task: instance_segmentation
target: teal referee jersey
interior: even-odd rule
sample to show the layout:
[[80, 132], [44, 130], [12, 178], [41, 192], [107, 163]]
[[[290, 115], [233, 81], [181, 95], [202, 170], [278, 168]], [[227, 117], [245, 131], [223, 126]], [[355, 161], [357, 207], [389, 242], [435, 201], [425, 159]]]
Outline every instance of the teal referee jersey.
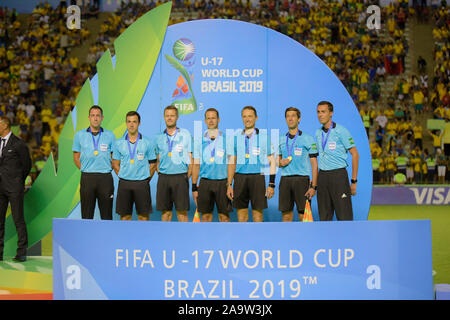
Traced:
[[78, 131], [75, 135], [73, 142], [72, 151], [80, 153], [81, 172], [88, 173], [109, 173], [112, 171], [111, 162], [111, 154], [113, 150], [113, 145], [116, 138], [115, 137], [113, 132], [100, 128], [100, 132], [94, 136], [90, 131], [89, 128]]
[[354, 141], [349, 131], [343, 126], [333, 122], [329, 129], [326, 132], [323, 127], [316, 131], [316, 139], [319, 152], [319, 159], [318, 166], [320, 170], [334, 170], [347, 167], [348, 150], [355, 146]]
[[120, 160], [119, 178], [127, 180], [144, 180], [150, 177], [150, 172], [149, 161], [156, 160], [155, 147], [153, 142], [149, 139], [139, 134], [139, 137], [135, 143], [129, 143], [126, 134], [124, 138], [116, 140], [114, 144], [113, 155], [113, 160]]
[[284, 159], [290, 156], [293, 158], [287, 166], [281, 167], [281, 175], [284, 176], [300, 175], [305, 176], [309, 176], [311, 171], [310, 158], [318, 155], [317, 145], [312, 136], [299, 130], [297, 137], [291, 137], [288, 133], [280, 137], [279, 142], [279, 154]]
[[203, 178], [215, 180], [227, 179], [227, 163], [226, 140], [226, 136], [220, 132], [218, 136], [213, 140], [210, 139], [207, 131], [202, 137], [202, 139], [194, 140], [194, 148], [193, 159], [200, 159], [200, 167], [199, 178]]
[[236, 156], [236, 173], [247, 174], [259, 174], [264, 172], [264, 168], [270, 163], [266, 157], [273, 154], [273, 148], [271, 144], [270, 136], [267, 134], [267, 130], [260, 130], [256, 127], [251, 136], [247, 136], [243, 130], [235, 136], [234, 143], [234, 150], [233, 155]]
[[191, 135], [188, 130], [178, 128], [175, 134], [171, 136], [166, 134], [166, 130], [156, 136], [156, 154], [159, 155], [159, 173], [166, 174], [176, 174], [187, 173], [190, 162], [189, 153], [192, 153], [193, 144]]

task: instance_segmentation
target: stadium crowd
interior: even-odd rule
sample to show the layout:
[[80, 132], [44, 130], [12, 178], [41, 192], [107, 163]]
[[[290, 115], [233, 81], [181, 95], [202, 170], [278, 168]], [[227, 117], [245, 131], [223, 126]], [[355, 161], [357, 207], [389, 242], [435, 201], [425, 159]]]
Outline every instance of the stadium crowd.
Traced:
[[[372, 153], [375, 183], [394, 183], [395, 173], [405, 174], [408, 183], [445, 183], [446, 177], [437, 174], [445, 167], [448, 175], [449, 151], [443, 149], [450, 130], [429, 131], [422, 127], [419, 117], [428, 117], [450, 121], [449, 70], [450, 56], [448, 8], [444, 4], [424, 8], [429, 10], [435, 25], [433, 32], [435, 65], [433, 79], [428, 79], [426, 61], [420, 56], [418, 60], [419, 75], [405, 75], [405, 58], [409, 49], [405, 34], [405, 23], [416, 14], [422, 18], [424, 7], [408, 7], [408, 0], [401, 0], [381, 8], [383, 27], [387, 28], [388, 37], [380, 37], [378, 30], [369, 30], [366, 26], [367, 15], [364, 0], [327, 1], [319, 0], [310, 5], [304, 0], [261, 0], [257, 6], [246, 0], [225, 0], [220, 2], [212, 0], [175, 0], [172, 7], [183, 14], [172, 15], [169, 25], [190, 20], [216, 18], [242, 20], [272, 28], [298, 41], [314, 52], [334, 71], [348, 91], [359, 110], [368, 134]], [[68, 30], [64, 16], [66, 9], [63, 3], [54, 9], [47, 3], [42, 3], [35, 8], [26, 24], [20, 24], [16, 9], [0, 8], [0, 114], [8, 115], [24, 140], [30, 144], [34, 165], [30, 186], [51, 152], [57, 157], [57, 141], [67, 115], [73, 107], [78, 92], [86, 79], [96, 73], [95, 64], [107, 48], [114, 55], [113, 41], [130, 25], [143, 14], [164, 2], [147, 0], [143, 4], [138, 2], [124, 2], [116, 12], [110, 14], [101, 27], [93, 45], [89, 49], [87, 56], [79, 59], [70, 55], [72, 48], [81, 46], [91, 36], [88, 29]], [[380, 85], [390, 74], [399, 77], [392, 95], [383, 100]], [[91, 14], [84, 15], [85, 19], [98, 19], [98, 9], [87, 8]], [[433, 149], [424, 148], [423, 140], [429, 134], [433, 139]]]
[[0, 114], [8, 116], [14, 126], [13, 130], [30, 145], [33, 164], [31, 178], [26, 180], [29, 187], [53, 151], [57, 162], [57, 142], [66, 117], [74, 106], [74, 100], [83, 83], [90, 73], [87, 65], [80, 65], [78, 58], [68, 56], [72, 47], [81, 45], [84, 40], [89, 36], [89, 30], [72, 31], [67, 29], [65, 21], [65, 7], [61, 6], [53, 8], [47, 3], [42, 3], [37, 6], [24, 24], [19, 21], [17, 12], [6, 7], [0, 9]]
[[[434, 63], [433, 78], [429, 80], [428, 76], [427, 63], [421, 55], [417, 60], [417, 68], [419, 75], [413, 74], [408, 77], [399, 77], [395, 87], [395, 96], [388, 98], [386, 110], [380, 109], [368, 113], [363, 111], [361, 113], [363, 121], [375, 121], [375, 137], [370, 140], [370, 144], [373, 158], [374, 182], [385, 183], [438, 183], [442, 184], [449, 180], [450, 131], [449, 58], [448, 46], [449, 42], [448, 24], [449, 18], [448, 8], [443, 4], [439, 6], [433, 6], [431, 9], [435, 26], [433, 30], [434, 50]], [[432, 129], [423, 128], [420, 119], [431, 119], [440, 120], [438, 127], [431, 125]], [[424, 147], [423, 141], [426, 136], [431, 137], [432, 145], [428, 148]], [[416, 8], [423, 14], [428, 15], [423, 9]], [[419, 21], [424, 22], [423, 16]]]

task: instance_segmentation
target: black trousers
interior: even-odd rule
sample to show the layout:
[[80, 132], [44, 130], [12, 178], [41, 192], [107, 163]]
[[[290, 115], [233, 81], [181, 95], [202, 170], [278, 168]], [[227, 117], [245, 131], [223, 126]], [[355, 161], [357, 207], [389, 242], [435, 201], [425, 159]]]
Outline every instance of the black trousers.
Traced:
[[83, 219], [93, 219], [97, 199], [98, 201], [98, 205], [102, 221], [103, 220], [112, 220], [112, 214], [114, 191], [114, 187], [112, 175], [111, 173], [81, 173], [80, 191], [81, 213]]
[[18, 237], [17, 252], [17, 256], [26, 256], [28, 244], [28, 237], [26, 225], [24, 217], [24, 191], [14, 192], [7, 191], [2, 187], [2, 183], [0, 181], [0, 257], [3, 257], [4, 244], [5, 228], [5, 221], [7, 209], [10, 202], [11, 206], [11, 212], [16, 229]]
[[331, 221], [335, 211], [337, 220], [353, 220], [353, 215], [351, 197], [351, 193], [348, 175], [345, 167], [340, 169], [332, 170], [328, 171], [320, 170], [318, 174], [318, 181], [317, 198], [319, 214], [320, 221]]

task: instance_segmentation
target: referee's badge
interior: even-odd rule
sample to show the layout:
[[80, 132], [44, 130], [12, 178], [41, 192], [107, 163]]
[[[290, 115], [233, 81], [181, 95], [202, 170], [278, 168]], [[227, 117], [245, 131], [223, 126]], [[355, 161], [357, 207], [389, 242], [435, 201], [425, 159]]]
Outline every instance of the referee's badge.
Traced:
[[298, 148], [296, 147], [294, 151], [294, 154], [297, 156], [301, 156], [302, 154], [302, 148]]
[[336, 148], [336, 142], [330, 142], [328, 145], [328, 149], [331, 150], [335, 150]]
[[143, 160], [145, 155], [143, 154], [145, 153], [137, 153], [137, 159], [141, 161]]
[[108, 147], [108, 145], [106, 144], [100, 144], [100, 151], [104, 152], [107, 151]]
[[254, 149], [253, 147], [253, 155], [257, 156], [260, 155], [260, 148], [255, 147]]
[[217, 156], [219, 157], [223, 157], [224, 155], [224, 150], [217, 150]]

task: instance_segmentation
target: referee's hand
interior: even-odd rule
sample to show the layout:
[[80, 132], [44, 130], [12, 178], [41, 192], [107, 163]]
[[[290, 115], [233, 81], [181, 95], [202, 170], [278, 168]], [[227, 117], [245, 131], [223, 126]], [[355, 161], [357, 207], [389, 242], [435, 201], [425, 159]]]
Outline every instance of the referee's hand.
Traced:
[[197, 203], [198, 195], [198, 191], [193, 191], [192, 194], [193, 199], [196, 205], [197, 206], [198, 206]]
[[282, 159], [281, 159], [279, 163], [280, 166], [283, 167], [288, 165], [291, 161], [290, 159], [286, 158]]
[[234, 194], [232, 186], [228, 186], [227, 191], [227, 197], [230, 198], [228, 199], [232, 201], [234, 197]]
[[351, 183], [351, 193], [353, 196], [356, 195], [357, 184], [355, 183]]
[[309, 188], [307, 192], [306, 191], [305, 196], [309, 199], [307, 200], [311, 200], [314, 196], [316, 192], [314, 188]]
[[273, 197], [274, 193], [274, 188], [273, 188], [269, 186], [270, 187], [267, 187], [265, 195], [268, 198], [266, 199], [271, 199]]

